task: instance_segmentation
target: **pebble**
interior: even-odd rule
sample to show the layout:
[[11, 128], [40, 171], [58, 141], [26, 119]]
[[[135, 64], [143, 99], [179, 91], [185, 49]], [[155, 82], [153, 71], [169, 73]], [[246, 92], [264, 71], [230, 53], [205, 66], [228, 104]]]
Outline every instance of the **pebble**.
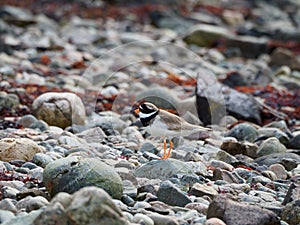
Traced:
[[[59, 6], [65, 11], [63, 24], [58, 18], [62, 18], [57, 6], [53, 5], [53, 15], [36, 4], [35, 13], [26, 9], [7, 5], [0, 8], [0, 28], [3, 32], [3, 42], [0, 46], [0, 110], [3, 117], [0, 123], [0, 184], [1, 188], [0, 217], [1, 224], [60, 224], [173, 225], [234, 224], [299, 224], [298, 207], [298, 186], [294, 190], [290, 199], [287, 193], [292, 182], [298, 185], [299, 177], [300, 122], [297, 113], [298, 90], [300, 86], [299, 59], [295, 46], [285, 44], [299, 41], [300, 36], [295, 26], [298, 20], [298, 5], [293, 1], [287, 2], [288, 11], [275, 2], [251, 4], [241, 0], [236, 9], [229, 6], [232, 2], [210, 3], [213, 10], [198, 10], [187, 1], [184, 16], [168, 11], [170, 5], [178, 4], [171, 0], [162, 3], [163, 10], [159, 7], [150, 8], [144, 13], [143, 5], [134, 0], [130, 2], [134, 9], [129, 14], [119, 13], [119, 9], [126, 10], [127, 4], [120, 6], [117, 0], [113, 6], [107, 1], [93, 2], [92, 6], [101, 11], [105, 7], [106, 14], [95, 20], [89, 6], [76, 10], [76, 3], [63, 3]], [[191, 123], [211, 127], [213, 131], [173, 139], [173, 150], [170, 159], [161, 160], [163, 138], [154, 138], [145, 131], [133, 111], [140, 101], [152, 101], [160, 108], [169, 110]], [[250, 16], [242, 16], [245, 9], [255, 20]], [[83, 14], [89, 15], [89, 19], [83, 18]]]

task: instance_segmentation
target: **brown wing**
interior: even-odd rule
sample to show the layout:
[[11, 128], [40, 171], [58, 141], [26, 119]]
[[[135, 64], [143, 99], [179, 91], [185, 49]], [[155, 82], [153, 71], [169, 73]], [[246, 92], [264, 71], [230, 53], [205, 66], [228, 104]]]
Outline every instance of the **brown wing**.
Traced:
[[165, 121], [168, 126], [168, 129], [171, 130], [195, 130], [195, 129], [199, 131], [203, 130], [204, 131], [209, 131], [210, 129], [195, 125], [191, 124], [187, 122], [183, 119], [176, 115], [168, 112], [164, 110], [160, 110], [159, 114], [161, 118], [161, 120]]

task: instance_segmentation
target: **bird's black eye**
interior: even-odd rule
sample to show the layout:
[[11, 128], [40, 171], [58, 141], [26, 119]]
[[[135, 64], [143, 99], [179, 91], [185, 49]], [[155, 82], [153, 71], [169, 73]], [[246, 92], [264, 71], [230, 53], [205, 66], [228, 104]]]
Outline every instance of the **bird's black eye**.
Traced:
[[145, 113], [150, 113], [154, 111], [154, 110], [151, 106], [147, 106], [149, 105], [143, 103], [143, 104], [140, 105], [140, 111], [144, 112]]

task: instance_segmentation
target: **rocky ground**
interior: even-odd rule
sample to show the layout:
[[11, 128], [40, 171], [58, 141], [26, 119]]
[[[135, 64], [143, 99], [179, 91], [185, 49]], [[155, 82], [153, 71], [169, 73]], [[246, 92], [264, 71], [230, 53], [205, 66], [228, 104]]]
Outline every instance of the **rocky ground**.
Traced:
[[[298, 0], [258, 1], [182, 1], [169, 0], [162, 3], [158, 1], [97, 1], [11, 1], [0, 0], [0, 79], [0, 218], [1, 224], [18, 225], [58, 224], [149, 225], [225, 225], [295, 225], [300, 224], [300, 7]], [[138, 118], [133, 112], [139, 103], [145, 100], [180, 116], [191, 123], [211, 127], [213, 131], [206, 137], [201, 134], [173, 139], [175, 146], [169, 159], [159, 160], [163, 152], [162, 139], [152, 137], [143, 130]]]

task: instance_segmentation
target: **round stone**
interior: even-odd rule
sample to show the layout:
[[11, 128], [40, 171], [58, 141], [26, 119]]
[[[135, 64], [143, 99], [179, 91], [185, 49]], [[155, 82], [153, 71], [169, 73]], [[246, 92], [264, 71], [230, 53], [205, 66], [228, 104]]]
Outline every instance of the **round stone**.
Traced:
[[85, 158], [74, 156], [70, 156], [70, 157], [59, 159], [48, 164], [45, 168], [43, 176], [43, 180], [46, 187], [49, 192], [52, 196], [59, 192], [63, 192], [72, 193], [78, 190], [83, 187], [90, 186], [94, 186], [102, 188], [107, 192], [114, 198], [121, 199], [123, 192], [123, 186], [122, 181], [120, 177], [114, 170], [114, 169], [96, 158]]

